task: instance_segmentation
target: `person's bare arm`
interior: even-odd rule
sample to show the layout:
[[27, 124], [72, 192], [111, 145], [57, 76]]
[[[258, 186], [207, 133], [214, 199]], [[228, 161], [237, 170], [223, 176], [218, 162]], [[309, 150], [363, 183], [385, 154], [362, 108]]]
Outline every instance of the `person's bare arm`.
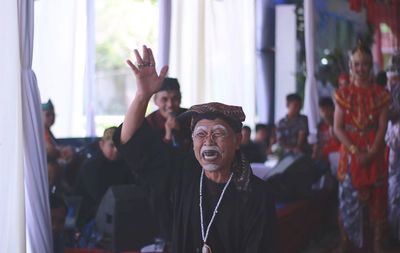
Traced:
[[368, 152], [369, 153], [373, 154], [371, 155], [376, 155], [381, 150], [384, 148], [384, 142], [385, 144], [384, 138], [386, 133], [388, 120], [388, 109], [386, 106], [381, 112], [379, 116], [379, 123], [377, 132], [373, 143], [371, 147]]
[[334, 119], [334, 132], [336, 136], [341, 143], [347, 147], [349, 147], [352, 145], [353, 145], [347, 136], [344, 129], [344, 113], [341, 107], [340, 106], [336, 106], [335, 108]]
[[138, 65], [145, 64], [151, 64], [147, 66], [137, 67], [128, 59], [127, 62], [136, 77], [137, 89], [135, 96], [129, 107], [124, 119], [122, 127], [120, 140], [122, 144], [126, 143], [134, 134], [142, 124], [145, 116], [146, 109], [150, 100], [151, 96], [159, 90], [168, 70], [167, 66], [163, 67], [158, 75], [155, 68], [155, 61], [151, 49], [143, 45], [143, 53], [141, 57], [137, 49], [134, 51]]
[[306, 141], [306, 133], [303, 131], [301, 131], [298, 133], [296, 145], [294, 148], [294, 151], [297, 152], [304, 152], [304, 149]]

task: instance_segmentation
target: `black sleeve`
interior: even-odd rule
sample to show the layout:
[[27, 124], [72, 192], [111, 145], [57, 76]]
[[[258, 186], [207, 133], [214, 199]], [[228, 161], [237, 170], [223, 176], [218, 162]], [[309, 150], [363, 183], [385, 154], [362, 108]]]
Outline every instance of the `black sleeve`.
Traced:
[[99, 192], [99, 185], [98, 187], [99, 178], [98, 176], [99, 164], [96, 158], [92, 158], [84, 162], [78, 174], [77, 178], [77, 182], [75, 186], [75, 194], [83, 196], [87, 199], [90, 199], [91, 202], [95, 202], [98, 200]]
[[113, 140], [119, 152], [130, 168], [141, 174], [141, 173], [148, 174], [155, 170], [157, 170], [161, 167], [169, 167], [172, 156], [171, 148], [160, 139], [151, 129], [146, 120], [145, 120], [141, 126], [127, 143], [121, 144], [120, 140], [122, 124], [118, 127], [113, 136]]
[[262, 187], [263, 194], [260, 195], [253, 201], [247, 206], [248, 212], [247, 214], [248, 218], [243, 235], [245, 248], [243, 252], [248, 253], [276, 253], [277, 251], [278, 230], [277, 225], [277, 217], [274, 199], [265, 185], [264, 183]]
[[176, 184], [174, 183], [179, 177], [174, 165], [177, 155], [171, 146], [163, 142], [159, 135], [155, 134], [145, 120], [142, 125], [127, 143], [123, 144], [120, 143], [121, 125], [115, 132], [113, 138], [115, 145], [122, 156], [126, 161], [131, 169], [135, 170], [144, 184], [150, 191], [149, 197], [155, 213], [155, 219], [159, 226], [161, 236], [166, 238], [170, 237], [172, 217], [172, 207], [171, 198]]
[[258, 252], [270, 253], [274, 253], [278, 252], [278, 224], [276, 208], [275, 201], [272, 194], [268, 193], [267, 195], [266, 193], [265, 212], [265, 220], [263, 230], [263, 236], [261, 250]]

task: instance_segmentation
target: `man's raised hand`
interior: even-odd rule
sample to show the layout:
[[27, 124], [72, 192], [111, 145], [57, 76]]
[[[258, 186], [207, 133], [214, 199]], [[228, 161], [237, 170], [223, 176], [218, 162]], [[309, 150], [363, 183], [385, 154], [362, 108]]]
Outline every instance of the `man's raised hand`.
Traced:
[[134, 51], [136, 59], [136, 64], [132, 63], [128, 58], [127, 63], [130, 67], [134, 73], [136, 78], [137, 84], [137, 95], [139, 96], [150, 97], [159, 90], [168, 70], [168, 66], [163, 66], [158, 76], [155, 66], [155, 62], [152, 50], [144, 45], [143, 50], [142, 57], [136, 48]]

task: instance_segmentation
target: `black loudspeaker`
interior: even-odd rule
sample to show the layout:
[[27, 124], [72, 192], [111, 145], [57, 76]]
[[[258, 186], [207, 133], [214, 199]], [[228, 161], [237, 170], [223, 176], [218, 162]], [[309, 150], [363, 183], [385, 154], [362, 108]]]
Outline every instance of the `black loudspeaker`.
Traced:
[[132, 251], [139, 251], [144, 246], [153, 243], [155, 238], [158, 233], [154, 215], [153, 214], [149, 199], [149, 195], [147, 191], [141, 187], [128, 185], [111, 186], [103, 197], [96, 214], [96, 226], [99, 231], [110, 237], [111, 241], [111, 248], [113, 252]]
[[306, 155], [298, 154], [300, 155], [289, 155], [283, 158], [272, 170], [264, 180], [268, 182], [271, 191], [274, 195], [276, 201], [283, 202], [292, 201], [309, 197], [312, 189], [312, 183], [316, 180], [317, 172], [314, 164], [310, 157]]

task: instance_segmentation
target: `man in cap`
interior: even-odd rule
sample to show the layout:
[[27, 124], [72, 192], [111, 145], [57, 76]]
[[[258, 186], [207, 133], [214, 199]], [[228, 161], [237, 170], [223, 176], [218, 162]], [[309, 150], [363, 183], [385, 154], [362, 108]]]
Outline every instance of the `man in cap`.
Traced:
[[169, 143], [175, 147], [187, 148], [190, 144], [190, 135], [186, 132], [182, 131], [180, 126], [176, 120], [176, 117], [187, 110], [180, 107], [181, 101], [181, 95], [179, 81], [175, 78], [166, 77], [162, 83], [161, 87], [158, 92], [154, 96], [154, 103], [157, 105], [158, 109], [146, 117], [146, 119], [150, 126], [160, 138], [162, 138], [165, 143]]
[[[180, 107], [181, 101], [181, 95], [179, 81], [175, 78], [166, 77], [158, 90], [154, 95], [154, 102], [158, 109], [150, 114], [145, 118], [154, 136], [174, 148], [184, 151], [189, 150], [191, 143], [190, 131], [185, 130], [177, 121], [176, 117], [187, 110]], [[138, 176], [139, 184], [145, 187], [150, 188], [152, 204], [156, 213], [156, 217], [160, 228], [160, 233], [159, 237], [169, 241], [172, 228], [171, 218], [172, 209], [167, 197], [166, 192], [169, 186], [163, 180], [165, 172], [162, 168], [151, 170], [146, 168], [144, 157], [140, 156], [135, 156], [135, 160], [131, 162], [131, 167], [132, 173]]]
[[151, 170], [161, 168], [166, 172], [163, 179], [170, 182], [168, 192], [173, 204], [173, 227], [171, 252], [176, 253], [201, 252], [235, 253], [266, 252], [275, 252], [276, 218], [274, 203], [268, 193], [265, 183], [253, 175], [249, 164], [241, 155], [240, 151], [241, 129], [245, 116], [241, 107], [225, 105], [218, 103], [211, 103], [192, 106], [180, 119], [190, 119], [193, 144], [193, 151], [183, 154], [172, 148], [153, 136], [148, 124], [143, 118], [151, 96], [158, 91], [167, 72], [167, 66], [163, 66], [159, 76], [155, 69], [155, 64], [151, 49], [143, 46], [143, 57], [135, 50], [137, 65], [127, 60], [136, 77], [138, 89], [125, 117], [124, 122], [114, 135], [115, 142], [122, 155], [130, 162], [134, 161], [135, 156], [144, 156], [146, 163], [146, 169]]

